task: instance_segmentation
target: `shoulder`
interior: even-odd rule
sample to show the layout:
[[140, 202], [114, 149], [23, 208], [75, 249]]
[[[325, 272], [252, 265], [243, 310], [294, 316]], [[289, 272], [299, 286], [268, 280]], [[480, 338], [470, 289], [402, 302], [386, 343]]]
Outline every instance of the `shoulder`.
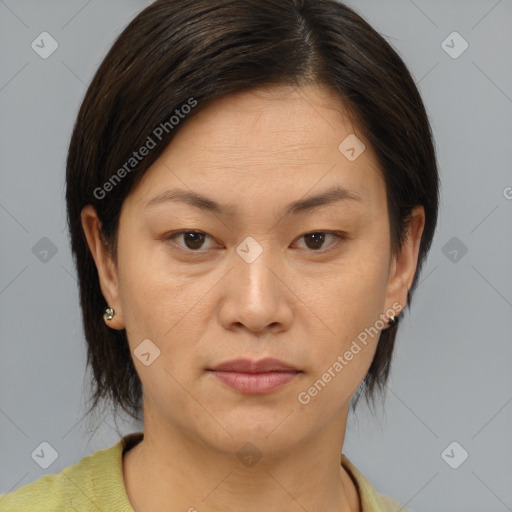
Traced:
[[361, 503], [361, 512], [407, 512], [409, 511], [397, 501], [388, 495], [382, 494], [377, 491], [366, 478], [344, 454], [341, 455], [341, 464], [347, 471], [353, 480], [358, 490]]
[[407, 509], [397, 501], [391, 497], [381, 493], [377, 493], [378, 497], [380, 501], [381, 507], [382, 512], [409, 512], [409, 510]]
[[52, 510], [58, 511], [65, 510], [66, 507], [72, 510], [67, 490], [63, 484], [63, 477], [64, 471], [58, 474], [46, 475], [35, 481], [21, 487], [15, 491], [4, 495], [0, 495], [0, 512], [20, 512], [28, 510], [32, 512], [46, 512]]
[[119, 507], [114, 510], [130, 512], [125, 492], [122, 475], [122, 452], [128, 437], [133, 439], [134, 434], [129, 434], [107, 449], [97, 451], [91, 455], [83, 457], [80, 461], [56, 474], [46, 475], [7, 494], [0, 495], [0, 512], [25, 512], [29, 510], [33, 512], [66, 512], [76, 510], [82, 512], [90, 510], [105, 510], [105, 505], [115, 505]]

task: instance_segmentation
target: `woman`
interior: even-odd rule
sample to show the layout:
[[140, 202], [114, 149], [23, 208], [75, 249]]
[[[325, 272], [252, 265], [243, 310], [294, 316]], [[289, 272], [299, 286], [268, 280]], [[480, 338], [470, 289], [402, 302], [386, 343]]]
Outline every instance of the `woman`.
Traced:
[[438, 176], [432, 135], [423, 103], [405, 64], [384, 39], [351, 9], [333, 0], [158, 0], [140, 13], [117, 39], [92, 81], [79, 112], [70, 145], [67, 164], [67, 209], [72, 248], [77, 268], [88, 355], [94, 378], [91, 410], [103, 400], [145, 422], [143, 431], [123, 437], [115, 446], [97, 452], [56, 475], [48, 475], [1, 498], [0, 510], [235, 511], [405, 511], [394, 499], [379, 493], [342, 452], [348, 414], [362, 395], [373, 404], [378, 390], [384, 394], [400, 315], [408, 307], [436, 228], [438, 201]]

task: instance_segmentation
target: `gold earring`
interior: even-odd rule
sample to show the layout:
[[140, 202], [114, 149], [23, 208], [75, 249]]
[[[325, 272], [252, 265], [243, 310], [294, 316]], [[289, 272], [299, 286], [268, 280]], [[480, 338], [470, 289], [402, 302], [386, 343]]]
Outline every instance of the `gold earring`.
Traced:
[[115, 310], [113, 308], [109, 307], [105, 309], [104, 314], [104, 319], [109, 321], [113, 318], [115, 314]]

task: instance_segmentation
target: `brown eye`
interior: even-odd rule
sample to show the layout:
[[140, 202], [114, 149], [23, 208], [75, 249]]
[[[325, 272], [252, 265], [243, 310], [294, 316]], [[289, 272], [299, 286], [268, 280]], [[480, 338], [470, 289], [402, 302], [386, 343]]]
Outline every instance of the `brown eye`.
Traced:
[[183, 231], [174, 234], [168, 237], [167, 240], [173, 240], [179, 237], [182, 237], [184, 246], [180, 244], [177, 244], [182, 248], [187, 249], [193, 251], [197, 251], [201, 249], [207, 237], [210, 237], [204, 233], [197, 231]]
[[304, 238], [308, 247], [315, 250], [320, 249], [323, 244], [325, 240], [325, 233], [318, 232], [320, 233], [314, 233], [305, 235]]
[[[204, 248], [205, 242], [210, 236], [203, 232], [190, 230], [175, 233], [167, 237], [166, 240], [170, 240], [180, 248], [184, 250], [195, 252], [199, 252]], [[312, 232], [304, 235], [300, 238], [305, 240], [306, 244], [306, 248], [315, 252], [321, 252], [328, 236], [332, 239], [341, 241], [345, 240], [345, 236], [339, 233], [317, 232]], [[182, 243], [177, 242], [174, 240], [180, 238], [182, 239]], [[329, 248], [336, 242], [332, 242], [326, 247]]]
[[[306, 245], [308, 249], [310, 249], [314, 251], [318, 251], [322, 249], [322, 245], [325, 243], [326, 237], [333, 237], [336, 239], [343, 240], [345, 237], [339, 234], [334, 233], [318, 232], [313, 232], [305, 234], [301, 237], [306, 241]], [[334, 244], [330, 243], [328, 247]]]

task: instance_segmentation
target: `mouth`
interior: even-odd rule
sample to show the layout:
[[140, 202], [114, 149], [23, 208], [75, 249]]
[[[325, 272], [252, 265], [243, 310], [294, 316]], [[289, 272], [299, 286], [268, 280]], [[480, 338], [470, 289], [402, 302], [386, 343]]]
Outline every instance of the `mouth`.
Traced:
[[281, 388], [299, 376], [303, 372], [291, 365], [282, 361], [271, 358], [267, 358], [260, 361], [254, 361], [246, 359], [238, 359], [222, 363], [213, 368], [207, 370], [229, 388], [244, 394], [266, 394]]

